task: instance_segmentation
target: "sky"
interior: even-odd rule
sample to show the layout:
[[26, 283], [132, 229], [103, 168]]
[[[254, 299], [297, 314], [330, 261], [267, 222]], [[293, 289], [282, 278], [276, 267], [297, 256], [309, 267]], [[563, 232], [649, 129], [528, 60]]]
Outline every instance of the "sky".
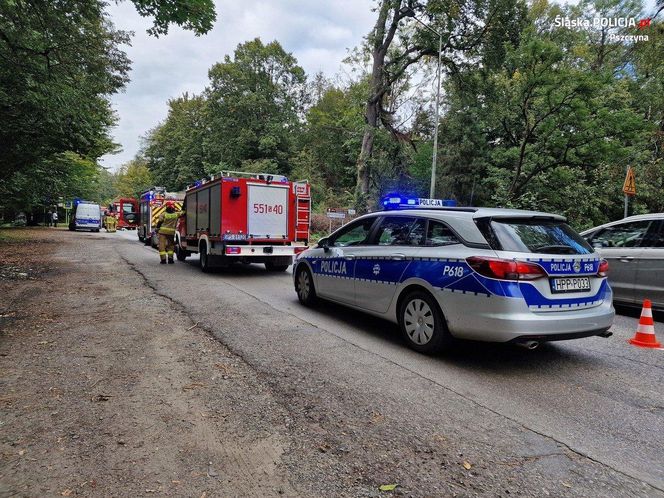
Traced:
[[374, 0], [216, 0], [217, 22], [207, 35], [199, 36], [172, 26], [168, 35], [157, 38], [147, 35], [146, 30], [152, 26], [151, 19], [139, 17], [132, 2], [110, 3], [108, 11], [116, 28], [135, 32], [130, 45], [124, 48], [132, 62], [131, 81], [122, 93], [112, 96], [112, 104], [119, 118], [118, 126], [112, 132], [114, 140], [122, 146], [122, 152], [101, 158], [101, 164], [114, 171], [135, 156], [140, 146], [140, 138], [167, 117], [167, 101], [184, 93], [201, 93], [208, 81], [207, 72], [214, 63], [222, 61], [225, 55], [232, 55], [238, 44], [259, 37], [265, 42], [278, 40], [285, 50], [292, 53], [309, 76], [321, 70], [327, 77], [334, 77], [340, 70], [342, 61], [348, 54], [347, 50], [359, 45], [375, 23]]

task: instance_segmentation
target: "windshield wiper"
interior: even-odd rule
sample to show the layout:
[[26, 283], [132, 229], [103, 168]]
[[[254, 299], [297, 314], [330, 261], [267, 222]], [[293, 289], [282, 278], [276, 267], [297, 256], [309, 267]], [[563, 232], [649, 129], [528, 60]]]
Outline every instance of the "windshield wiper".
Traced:
[[576, 254], [576, 250], [570, 246], [564, 245], [540, 245], [542, 246], [537, 246], [533, 248], [533, 252], [546, 252], [554, 254]]

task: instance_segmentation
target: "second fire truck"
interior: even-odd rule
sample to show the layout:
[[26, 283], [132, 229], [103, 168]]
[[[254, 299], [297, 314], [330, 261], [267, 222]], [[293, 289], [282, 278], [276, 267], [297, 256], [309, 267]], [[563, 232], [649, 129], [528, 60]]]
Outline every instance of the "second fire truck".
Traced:
[[181, 192], [167, 192], [165, 188], [161, 187], [154, 187], [142, 193], [139, 202], [139, 222], [137, 231], [138, 235], [138, 239], [146, 245], [151, 245], [156, 248], [157, 242], [155, 230], [158, 217], [165, 209], [165, 203], [168, 199], [174, 202], [178, 210], [181, 209], [184, 196]]
[[235, 261], [261, 263], [270, 271], [285, 271], [291, 264], [295, 255], [307, 248], [309, 236], [310, 208], [310, 186], [308, 182], [292, 182], [280, 175], [233, 172], [223, 172], [195, 183], [186, 190], [184, 205], [185, 215], [179, 220], [175, 238], [176, 257], [182, 261], [191, 253], [199, 253], [201, 270], [208, 272], [213, 266], [225, 266]]

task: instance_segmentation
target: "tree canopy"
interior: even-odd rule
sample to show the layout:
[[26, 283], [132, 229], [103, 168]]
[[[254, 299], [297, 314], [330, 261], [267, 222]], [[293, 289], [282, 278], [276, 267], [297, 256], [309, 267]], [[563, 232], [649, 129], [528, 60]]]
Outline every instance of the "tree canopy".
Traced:
[[[119, 148], [111, 139], [110, 130], [117, 122], [109, 100], [110, 96], [123, 88], [129, 81], [130, 61], [120, 47], [130, 43], [130, 33], [115, 29], [106, 12], [106, 2], [99, 0], [59, 0], [44, 2], [14, 0], [0, 3], [0, 144], [0, 205], [43, 205], [55, 195], [90, 195], [89, 188], [102, 173], [96, 161], [101, 156]], [[146, 0], [132, 0], [140, 15], [154, 18], [154, 25], [150, 32], [155, 35], [167, 33], [168, 26], [175, 24], [201, 35], [211, 29], [216, 16], [211, 0], [164, 1]]]
[[[248, 40], [209, 69], [207, 87], [198, 95], [187, 93], [167, 101], [168, 117], [146, 134], [140, 154], [115, 174], [98, 168], [96, 158], [115, 147], [107, 134], [114, 121], [107, 97], [128, 82], [129, 61], [118, 48], [129, 36], [114, 29], [104, 14], [103, 4], [89, 0], [62, 0], [53, 4], [9, 3], [0, 19], [0, 115], [5, 123], [0, 138], [10, 146], [0, 151], [0, 187], [15, 197], [33, 183], [32, 203], [86, 189], [69, 174], [95, 187], [89, 195], [134, 192], [152, 182], [176, 191], [211, 173], [228, 170], [280, 173], [311, 180], [315, 209], [354, 206], [368, 210], [381, 195], [395, 190], [428, 196], [436, 118], [434, 100], [440, 42], [443, 96], [439, 121], [436, 196], [455, 199], [461, 204], [516, 207], [552, 211], [567, 215], [579, 229], [622, 216], [622, 183], [627, 165], [636, 169], [638, 194], [631, 205], [634, 212], [664, 211], [664, 26], [657, 17], [664, 5], [649, 13], [640, 0], [584, 0], [572, 6], [540, 0], [379, 0], [376, 7], [376, 21], [362, 45], [350, 51], [343, 76], [331, 80], [320, 74], [307, 76], [295, 57], [276, 41]], [[165, 34], [174, 23], [200, 34], [213, 26], [214, 12], [208, 0], [164, 2], [133, 0], [140, 14], [153, 17], [152, 35]], [[651, 18], [648, 29], [593, 24], [581, 29], [555, 23], [562, 18], [593, 20], [600, 17]], [[56, 182], [46, 175], [55, 170], [61, 178]]]

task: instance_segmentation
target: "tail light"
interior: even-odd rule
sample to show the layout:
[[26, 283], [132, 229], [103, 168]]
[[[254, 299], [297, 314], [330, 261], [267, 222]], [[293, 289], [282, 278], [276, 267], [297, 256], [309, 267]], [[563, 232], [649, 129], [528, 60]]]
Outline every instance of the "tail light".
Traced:
[[241, 248], [239, 247], [226, 247], [225, 253], [228, 255], [240, 254], [241, 252]]
[[597, 275], [601, 277], [605, 277], [608, 275], [609, 269], [609, 265], [607, 260], [603, 259], [601, 259], [599, 264], [598, 271]]
[[294, 249], [294, 254], [296, 254], [296, 255], [301, 253], [308, 249], [308, 247], [306, 246], [295, 246]]
[[503, 280], [533, 280], [544, 277], [547, 275], [543, 268], [536, 264], [522, 261], [493, 258], [479, 257], [470, 257], [465, 260], [477, 273], [486, 277]]

